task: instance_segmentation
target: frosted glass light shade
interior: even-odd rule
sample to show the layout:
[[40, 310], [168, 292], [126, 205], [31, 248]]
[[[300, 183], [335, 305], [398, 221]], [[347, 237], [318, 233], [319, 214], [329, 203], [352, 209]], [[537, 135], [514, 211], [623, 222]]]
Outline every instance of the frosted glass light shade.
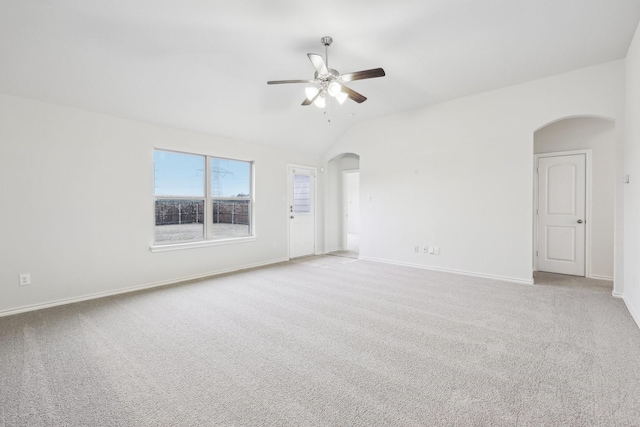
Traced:
[[308, 100], [311, 100], [318, 94], [319, 90], [317, 87], [313, 86], [310, 86], [305, 88], [305, 94]]
[[348, 95], [347, 94], [343, 92], [339, 92], [336, 97], [336, 98], [340, 105], [341, 105], [345, 102], [348, 97]]
[[331, 97], [337, 97], [337, 95], [341, 93], [341, 85], [337, 82], [335, 81], [328, 85], [327, 91]]
[[326, 103], [324, 95], [323, 93], [322, 95], [318, 96], [314, 102], [315, 105], [319, 108], [324, 108], [326, 104]]

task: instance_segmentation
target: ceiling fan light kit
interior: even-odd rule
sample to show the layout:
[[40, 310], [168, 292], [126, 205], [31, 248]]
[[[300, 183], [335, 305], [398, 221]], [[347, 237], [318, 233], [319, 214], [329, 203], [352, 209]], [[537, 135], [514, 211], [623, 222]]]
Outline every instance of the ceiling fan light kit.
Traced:
[[300, 105], [305, 106], [313, 104], [320, 108], [325, 108], [327, 99], [329, 97], [336, 99], [341, 105], [349, 98], [358, 103], [365, 102], [367, 98], [344, 84], [353, 81], [385, 76], [384, 70], [379, 68], [348, 73], [341, 75], [337, 70], [329, 68], [328, 53], [328, 47], [332, 44], [333, 40], [330, 36], [321, 37], [321, 42], [325, 47], [325, 54], [324, 59], [321, 55], [310, 53], [307, 54], [316, 71], [312, 80], [287, 80], [267, 81], [268, 85], [277, 84], [302, 83], [311, 84], [305, 88], [306, 99]]

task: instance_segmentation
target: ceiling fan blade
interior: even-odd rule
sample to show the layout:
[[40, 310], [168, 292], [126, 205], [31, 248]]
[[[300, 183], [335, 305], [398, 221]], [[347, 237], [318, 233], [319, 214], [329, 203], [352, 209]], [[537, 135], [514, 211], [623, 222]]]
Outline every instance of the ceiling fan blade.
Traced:
[[386, 75], [382, 68], [377, 68], [375, 69], [366, 70], [349, 73], [344, 74], [340, 76], [343, 81], [346, 82], [357, 80], [367, 79], [371, 78], [382, 77]]
[[280, 84], [299, 83], [313, 83], [313, 81], [311, 80], [279, 80], [275, 81], [268, 81], [267, 84], [271, 85], [276, 84]]
[[348, 95], [348, 97], [358, 103], [362, 103], [368, 99], [359, 93], [343, 85], [342, 87], [342, 91]]
[[328, 69], [322, 56], [317, 54], [309, 53], [307, 55], [315, 68], [319, 75], [328, 75], [329, 73]]

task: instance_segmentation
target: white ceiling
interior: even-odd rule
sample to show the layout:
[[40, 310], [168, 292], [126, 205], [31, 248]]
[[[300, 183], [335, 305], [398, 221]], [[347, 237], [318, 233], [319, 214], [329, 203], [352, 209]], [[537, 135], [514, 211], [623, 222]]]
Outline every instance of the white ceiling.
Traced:
[[[640, 0], [405, 0], [401, 1], [361, 0], [341, 1], [245, 0], [0, 0], [0, 92], [134, 119], [317, 153], [323, 152], [355, 122], [613, 60], [624, 58], [640, 17]], [[353, 82], [348, 85], [370, 99], [360, 105], [349, 100], [342, 106], [334, 105], [328, 114], [313, 106], [303, 107], [304, 85], [266, 85], [267, 80], [312, 78], [314, 70], [305, 53], [323, 53], [320, 37], [330, 35], [335, 41], [329, 49], [330, 65], [342, 73], [383, 66], [387, 77]]]

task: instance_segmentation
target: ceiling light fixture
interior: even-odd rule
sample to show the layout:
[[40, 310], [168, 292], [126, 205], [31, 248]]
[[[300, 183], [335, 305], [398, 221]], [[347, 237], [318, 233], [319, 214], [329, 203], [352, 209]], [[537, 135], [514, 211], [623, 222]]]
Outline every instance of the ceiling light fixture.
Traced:
[[305, 88], [305, 94], [308, 101], [320, 108], [325, 108], [328, 95], [336, 99], [342, 105], [348, 97], [347, 93], [342, 92], [342, 86], [338, 81], [334, 81], [328, 84], [324, 84], [321, 88], [314, 86], [309, 86]]
[[347, 94], [343, 92], [339, 92], [336, 96], [336, 98], [340, 105], [341, 105], [345, 102], [348, 97], [348, 95]]
[[336, 81], [335, 80], [329, 84], [327, 88], [327, 92], [328, 92], [330, 96], [335, 97], [341, 92], [342, 88], [340, 84]]
[[364, 102], [367, 98], [344, 84], [354, 81], [386, 76], [384, 70], [380, 68], [366, 70], [343, 74], [340, 74], [336, 69], [329, 68], [328, 53], [328, 48], [333, 42], [331, 37], [326, 36], [321, 39], [321, 43], [325, 48], [325, 54], [324, 58], [320, 55], [311, 53], [306, 54], [316, 70], [313, 79], [283, 80], [267, 81], [269, 85], [276, 84], [305, 83], [314, 85], [305, 88], [306, 98], [301, 105], [306, 106], [312, 103], [320, 108], [325, 108], [327, 99], [327, 94], [342, 104], [349, 98], [358, 103]]
[[326, 100], [323, 92], [320, 95], [315, 98], [314, 105], [315, 105], [319, 108], [325, 108], [326, 104]]
[[313, 101], [316, 96], [319, 92], [319, 90], [317, 87], [313, 86], [310, 86], [305, 88], [305, 94], [307, 98], [309, 101]]

